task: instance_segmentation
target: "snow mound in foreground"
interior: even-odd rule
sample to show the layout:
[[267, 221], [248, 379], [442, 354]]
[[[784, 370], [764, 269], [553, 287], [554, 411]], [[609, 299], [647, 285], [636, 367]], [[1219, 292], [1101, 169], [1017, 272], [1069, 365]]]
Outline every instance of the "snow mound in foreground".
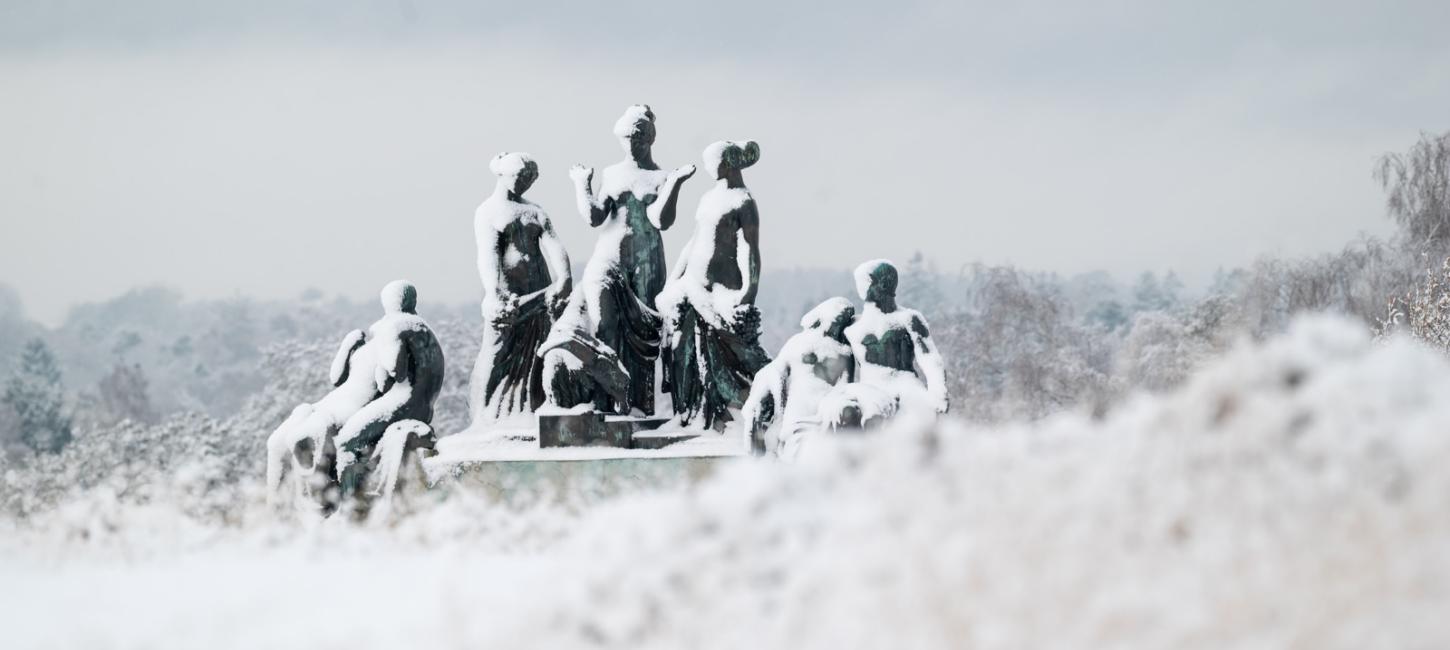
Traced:
[[900, 429], [874, 440], [816, 449], [807, 467], [737, 466], [689, 495], [655, 504], [627, 503], [592, 517], [577, 540], [598, 553], [582, 598], [559, 609], [584, 637], [637, 645], [819, 647], [1423, 647], [1450, 643], [1450, 627], [1440, 614], [1450, 607], [1450, 370], [1438, 355], [1401, 340], [1377, 347], [1360, 328], [1333, 320], [1307, 320], [1268, 345], [1240, 347], [1169, 397], [1141, 399], [1101, 423], [1068, 415], [1032, 428], [991, 431]]
[[[1450, 436], [1450, 367], [1439, 355], [1404, 340], [1375, 345], [1361, 328], [1336, 320], [1309, 319], [1268, 344], [1240, 346], [1171, 395], [1139, 398], [1101, 421], [1070, 413], [1042, 423], [986, 430], [904, 424], [876, 436], [816, 440], [796, 466], [738, 461], [687, 491], [620, 496], [582, 511], [542, 504], [519, 510], [458, 496], [386, 529], [324, 526], [299, 533], [272, 525], [165, 535], [153, 507], [137, 519], [147, 533], [168, 541], [142, 558], [82, 539], [55, 540], [42, 529], [16, 531], [0, 562], [0, 573], [14, 578], [0, 596], [0, 612], [87, 612], [84, 626], [41, 617], [6, 622], [7, 634], [26, 643], [99, 647], [367, 647], [431, 645], [466, 647], [919, 647], [923, 648], [1120, 647], [1446, 647], [1450, 637]], [[35, 557], [64, 557], [30, 569]]]

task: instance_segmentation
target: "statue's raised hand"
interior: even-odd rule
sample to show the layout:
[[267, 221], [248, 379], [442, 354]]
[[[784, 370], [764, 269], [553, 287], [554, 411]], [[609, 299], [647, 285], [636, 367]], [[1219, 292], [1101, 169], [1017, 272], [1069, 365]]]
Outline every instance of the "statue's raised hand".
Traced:
[[667, 186], [684, 182], [693, 176], [696, 172], [696, 166], [692, 164], [688, 164], [675, 169], [667, 176], [666, 183]]
[[592, 186], [592, 179], [595, 169], [576, 164], [570, 167], [569, 174], [570, 178], [577, 184], [588, 186]]

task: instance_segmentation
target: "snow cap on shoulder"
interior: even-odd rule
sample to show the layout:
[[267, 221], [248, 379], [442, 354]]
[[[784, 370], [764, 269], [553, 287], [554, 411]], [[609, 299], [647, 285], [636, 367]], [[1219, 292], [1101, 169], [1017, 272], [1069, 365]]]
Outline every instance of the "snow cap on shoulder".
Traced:
[[854, 312], [855, 308], [850, 301], [842, 297], [833, 297], [824, 301], [812, 309], [803, 316], [800, 322], [801, 329], [812, 329], [825, 328], [835, 321], [843, 313], [849, 311]]
[[380, 293], [380, 297], [385, 313], [415, 313], [416, 309], [417, 293], [413, 284], [405, 280], [396, 280], [387, 284]]
[[504, 152], [495, 156], [489, 163], [489, 168], [492, 173], [501, 178], [517, 177], [521, 173], [529, 166], [536, 166], [535, 162], [529, 154], [521, 152]]
[[757, 142], [750, 140], [744, 141], [717, 141], [707, 146], [703, 154], [703, 160], [707, 170], [713, 174], [717, 173], [723, 163], [728, 167], [734, 169], [744, 169], [752, 165], [760, 159], [760, 149]]
[[638, 128], [645, 123], [654, 124], [655, 116], [649, 106], [644, 104], [636, 104], [625, 109], [624, 113], [616, 123], [614, 130], [615, 135], [620, 138], [629, 138], [634, 135]]
[[894, 275], [896, 269], [893, 263], [887, 259], [875, 259], [866, 262], [857, 267], [854, 272], [854, 279], [859, 296], [865, 301], [873, 280], [872, 276], [879, 269], [884, 266], [889, 268]]

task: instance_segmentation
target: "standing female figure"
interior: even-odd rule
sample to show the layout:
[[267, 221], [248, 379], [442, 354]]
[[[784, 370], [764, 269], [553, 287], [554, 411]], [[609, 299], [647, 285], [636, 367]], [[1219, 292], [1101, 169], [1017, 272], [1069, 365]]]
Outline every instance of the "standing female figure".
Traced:
[[[555, 405], [570, 407], [587, 398], [599, 410], [627, 413], [633, 408], [651, 416], [654, 412], [654, 366], [659, 353], [661, 319], [654, 302], [666, 279], [661, 231], [673, 225], [679, 188], [696, 170], [691, 164], [666, 173], [653, 160], [651, 150], [655, 137], [655, 116], [647, 105], [634, 105], [627, 109], [613, 129], [626, 153], [626, 159], [605, 169], [598, 195], [592, 190], [593, 170], [577, 165], [571, 169], [580, 213], [601, 234], [567, 312], [572, 316], [558, 323], [543, 351], [547, 384]], [[594, 390], [586, 385], [593, 380], [579, 372], [590, 360], [577, 358], [585, 346], [604, 356], [615, 356], [628, 375], [622, 403], [608, 391]]]
[[569, 259], [544, 210], [522, 196], [538, 178], [537, 163], [524, 153], [501, 153], [491, 161], [490, 170], [499, 178], [495, 190], [476, 210], [474, 224], [478, 247], [478, 265], [485, 295], [482, 304], [484, 328], [479, 354], [470, 382], [469, 409], [474, 425], [538, 410], [544, 399], [542, 363], [536, 354], [572, 291]]
[[759, 344], [759, 314], [754, 304], [760, 274], [759, 215], [755, 200], [743, 182], [742, 171], [759, 160], [760, 148], [754, 141], [738, 142], [720, 141], [707, 146], [703, 156], [707, 171], [716, 178], [716, 184], [702, 196], [696, 215], [695, 230], [670, 281], [657, 300], [665, 322], [665, 387], [671, 394], [674, 412], [682, 425], [697, 421], [702, 427], [720, 429], [732, 419], [728, 409], [742, 406], [756, 373], [770, 360]]

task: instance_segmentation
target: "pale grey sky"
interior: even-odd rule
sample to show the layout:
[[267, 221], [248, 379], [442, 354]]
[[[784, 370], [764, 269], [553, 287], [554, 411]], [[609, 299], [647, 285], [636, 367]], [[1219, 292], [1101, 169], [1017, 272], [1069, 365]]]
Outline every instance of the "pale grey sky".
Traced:
[[[1301, 255], [1338, 248], [1361, 232], [1389, 231], [1370, 166], [1381, 152], [1406, 148], [1421, 130], [1450, 130], [1450, 2], [1354, 2], [787, 3], [755, 0], [724, 3], [609, 2], [576, 4], [302, 0], [205, 3], [176, 0], [0, 2], [0, 281], [19, 290], [29, 312], [53, 324], [76, 301], [106, 298], [139, 284], [166, 283], [192, 296], [291, 296], [308, 287], [363, 297], [397, 276], [416, 281], [424, 300], [470, 300], [482, 293], [474, 264], [472, 210], [494, 187], [486, 162], [500, 150], [532, 152], [543, 174], [529, 197], [549, 210], [577, 266], [587, 258], [595, 236], [574, 211], [566, 169], [576, 161], [602, 168], [622, 156], [609, 129], [626, 104], [648, 102], [658, 113], [657, 160], [667, 166], [698, 162], [701, 150], [714, 139], [757, 139], [763, 159], [745, 175], [761, 206], [764, 265], [845, 268], [872, 257], [904, 258], [918, 248], [946, 267], [977, 260], [1058, 271], [1176, 269], [1193, 279], [1264, 254]], [[664, 236], [673, 251], [688, 238], [695, 201], [708, 183], [701, 175], [686, 185], [680, 222]]]

